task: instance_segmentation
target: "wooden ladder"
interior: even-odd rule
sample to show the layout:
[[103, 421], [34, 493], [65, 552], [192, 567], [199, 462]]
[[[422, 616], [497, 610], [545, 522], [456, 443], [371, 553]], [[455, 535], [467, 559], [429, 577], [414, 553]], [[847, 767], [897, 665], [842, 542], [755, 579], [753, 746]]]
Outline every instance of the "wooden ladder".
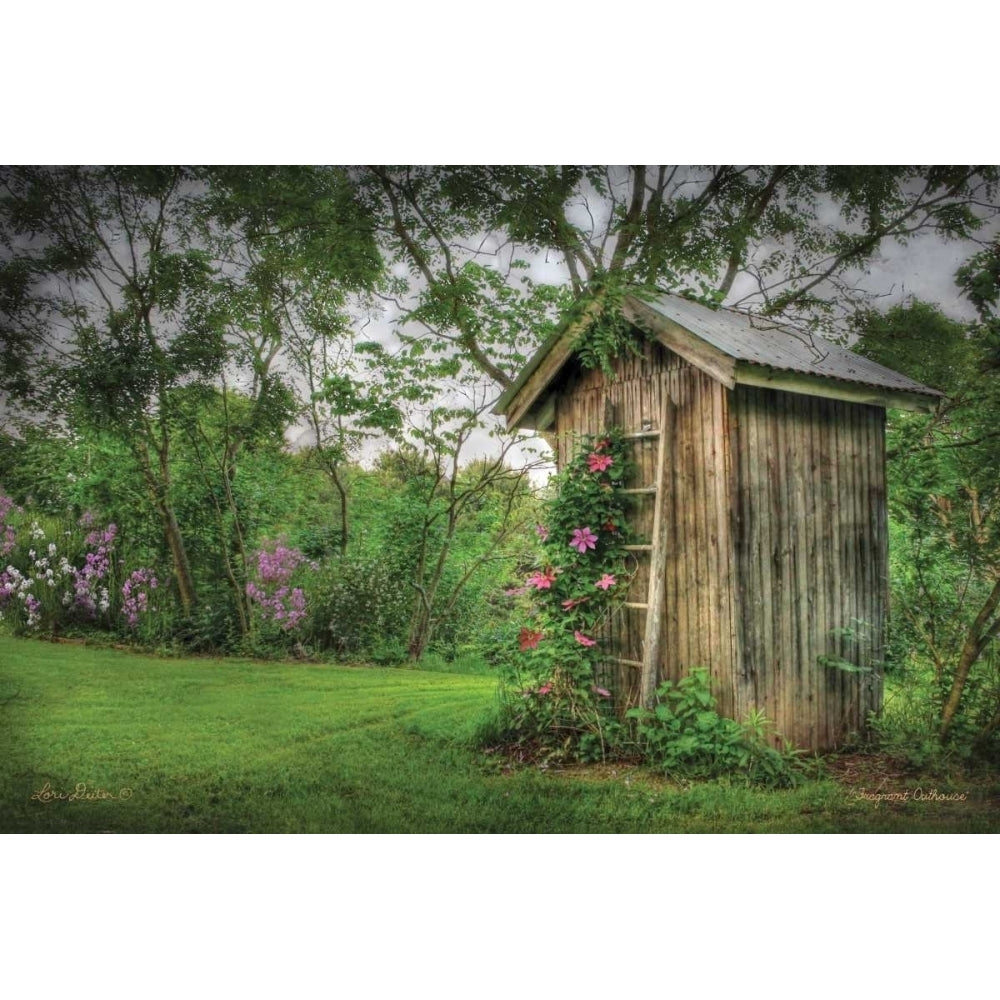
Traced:
[[626, 545], [628, 551], [648, 553], [650, 562], [647, 602], [626, 602], [624, 607], [646, 611], [642, 660], [636, 661], [615, 657], [615, 662], [640, 668], [640, 701], [643, 706], [651, 707], [654, 701], [662, 641], [662, 631], [665, 608], [665, 574], [663, 564], [669, 521], [663, 515], [666, 492], [664, 485], [667, 434], [670, 400], [664, 385], [658, 430], [645, 430], [624, 435], [625, 440], [638, 443], [643, 440], [658, 439], [655, 485], [623, 490], [627, 494], [653, 496], [654, 505], [651, 544]]

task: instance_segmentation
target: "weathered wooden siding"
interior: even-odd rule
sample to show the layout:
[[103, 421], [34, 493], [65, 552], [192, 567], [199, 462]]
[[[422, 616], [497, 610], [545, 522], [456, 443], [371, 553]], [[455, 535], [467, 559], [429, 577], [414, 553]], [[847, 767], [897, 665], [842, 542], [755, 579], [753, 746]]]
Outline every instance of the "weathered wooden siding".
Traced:
[[[628, 432], [659, 428], [664, 393], [669, 399], [664, 481], [668, 544], [662, 571], [666, 574], [666, 609], [659, 678], [680, 679], [695, 665], [709, 669], [721, 711], [731, 715], [737, 711], [733, 679], [738, 658], [733, 605], [735, 586], [731, 523], [732, 468], [729, 462], [728, 393], [718, 382], [658, 344], [647, 344], [642, 357], [622, 359], [617, 366], [617, 378], [607, 385], [601, 373], [571, 369], [556, 395], [556, 426], [558, 458], [561, 466], [574, 452], [579, 434], [600, 434], [611, 424]], [[638, 662], [642, 660], [646, 611], [628, 608], [619, 613], [604, 636], [614, 657]], [[632, 445], [636, 469], [628, 487], [656, 486], [657, 440], [650, 439]], [[634, 666], [608, 666], [622, 705], [637, 703], [640, 673]], [[648, 553], [636, 553], [629, 602], [644, 603], [647, 598], [650, 567]], [[651, 539], [654, 496], [636, 496], [632, 524], [641, 541]]]
[[[743, 720], [751, 708], [761, 709], [781, 735], [806, 748], [830, 749], [866, 727], [868, 713], [881, 707], [881, 686], [877, 671], [882, 658], [886, 605], [886, 539], [883, 408], [743, 385], [731, 390], [660, 345], [650, 342], [641, 357], [619, 360], [614, 381], [572, 365], [564, 370], [555, 393], [555, 434], [560, 466], [575, 452], [580, 434], [599, 434], [612, 425], [629, 432], [659, 428], [664, 394], [668, 399], [664, 479], [667, 546], [662, 565], [667, 593], [659, 677], [677, 680], [698, 665], [709, 669], [721, 713]], [[646, 611], [626, 608], [607, 627], [603, 636], [613, 657], [642, 661]], [[638, 702], [640, 669], [608, 662], [606, 680], [614, 685], [622, 708]], [[628, 487], [654, 486], [658, 442], [651, 438], [634, 444], [636, 471]], [[650, 573], [649, 553], [636, 553], [629, 602], [645, 603]], [[632, 527], [643, 540], [650, 540], [654, 497], [637, 495]], [[823, 657], [875, 670], [863, 675], [821, 663]]]
[[[735, 548], [741, 657], [736, 679], [738, 708], [760, 707], [783, 735], [802, 746], [823, 749], [840, 745], [848, 735], [865, 730], [869, 712], [880, 708], [881, 688], [878, 671], [882, 657], [885, 616], [887, 534], [884, 467], [884, 412], [881, 408], [738, 385], [733, 394], [731, 437], [737, 475]], [[874, 670], [863, 675], [820, 662], [823, 657]]]

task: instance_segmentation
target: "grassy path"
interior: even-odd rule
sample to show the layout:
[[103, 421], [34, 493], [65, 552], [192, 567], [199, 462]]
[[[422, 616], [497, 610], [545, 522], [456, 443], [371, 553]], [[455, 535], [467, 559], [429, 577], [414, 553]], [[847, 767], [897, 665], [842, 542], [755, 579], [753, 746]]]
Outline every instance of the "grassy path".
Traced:
[[[966, 802], [883, 804], [877, 808], [831, 781], [812, 783], [795, 791], [770, 793], [717, 784], [682, 789], [629, 771], [601, 769], [601, 776], [543, 773], [534, 768], [503, 775], [467, 743], [494, 698], [494, 681], [488, 677], [390, 669], [256, 663], [233, 660], [169, 660], [89, 647], [0, 638], [0, 832], [598, 832], [993, 831], [1000, 829], [995, 799], [978, 789]], [[72, 795], [82, 782], [90, 795], [105, 793], [115, 798], [47, 798], [53, 794]]]

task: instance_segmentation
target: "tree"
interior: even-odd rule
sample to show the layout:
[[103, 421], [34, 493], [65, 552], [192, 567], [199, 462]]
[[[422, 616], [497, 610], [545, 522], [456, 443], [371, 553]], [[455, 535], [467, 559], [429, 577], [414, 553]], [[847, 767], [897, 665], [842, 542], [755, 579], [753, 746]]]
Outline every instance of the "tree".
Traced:
[[[530, 487], [530, 463], [513, 469], [506, 459], [518, 439], [516, 435], [503, 435], [498, 441], [498, 453], [489, 459], [463, 465], [460, 459], [473, 431], [479, 427], [481, 412], [473, 406], [462, 409], [435, 409], [426, 427], [413, 431], [419, 446], [413, 450], [407, 488], [417, 505], [415, 552], [410, 581], [414, 594], [407, 644], [408, 656], [419, 662], [432, 640], [439, 623], [451, 616], [466, 585], [488, 561], [503, 558], [507, 542], [525, 528], [526, 505], [524, 501]], [[461, 529], [467, 532], [474, 521], [482, 525], [477, 545], [463, 553], [463, 563], [457, 573], [446, 579]], [[489, 517], [479, 518], [480, 507], [489, 503]]]
[[[247, 563], [232, 486], [239, 454], [246, 445], [267, 436], [279, 441], [298, 407], [286, 355], [288, 332], [304, 325], [320, 337], [344, 336], [343, 307], [348, 293], [368, 290], [381, 276], [381, 262], [369, 223], [343, 171], [308, 168], [11, 168], [4, 173], [0, 223], [7, 258], [0, 267], [0, 299], [5, 347], [0, 386], [26, 407], [58, 414], [68, 422], [84, 421], [118, 435], [132, 450], [159, 516], [171, 556], [181, 604], [189, 613], [197, 597], [183, 526], [178, 522], [172, 477], [174, 444], [179, 431], [195, 449], [203, 475], [218, 477], [219, 490], [208, 492], [222, 504], [236, 544], [231, 584], [239, 590]], [[199, 388], [230, 401], [230, 378], [247, 387], [241, 395], [250, 405], [223, 409], [224, 422], [214, 424], [211, 442], [190, 403]]]
[[190, 240], [195, 175], [182, 168], [64, 168], [10, 168], [3, 174], [0, 225], [8, 258], [0, 268], [0, 298], [6, 347], [5, 386], [25, 403], [114, 432], [127, 442], [139, 466], [146, 489], [160, 519], [182, 605], [189, 611], [195, 601], [195, 590], [186, 544], [175, 513], [171, 482], [171, 394], [175, 387], [217, 375], [225, 359], [225, 348], [214, 296], [212, 267], [206, 253]]
[[1000, 635], [1000, 429], [1000, 373], [989, 363], [996, 344], [989, 301], [981, 312], [983, 322], [970, 326], [946, 318], [934, 306], [914, 301], [881, 314], [871, 313], [862, 322], [861, 352], [887, 365], [900, 368], [949, 394], [932, 415], [892, 413], [889, 428], [889, 500], [893, 521], [895, 597], [894, 613], [935, 666], [939, 736], [947, 740], [966, 705], [966, 728], [974, 728], [981, 743], [1000, 727], [1000, 697], [992, 697], [984, 687], [975, 711], [968, 706], [970, 683], [990, 646]]
[[[442, 345], [501, 388], [508, 385], [555, 315], [573, 299], [590, 301], [591, 307], [580, 312], [580, 330], [605, 321], [623, 290], [659, 287], [814, 322], [833, 323], [866, 302], [856, 276], [891, 240], [902, 244], [930, 232], [944, 238], [972, 238], [997, 216], [995, 167], [722, 167], [371, 167], [359, 173], [359, 183], [391, 257], [410, 269], [412, 294], [395, 296], [410, 337]], [[529, 280], [529, 261], [540, 256], [561, 261], [570, 298]]]
[[341, 168], [254, 167], [250, 168], [212, 168], [212, 206], [205, 219], [204, 238], [225, 263], [226, 296], [230, 318], [228, 330], [241, 363], [253, 374], [248, 396], [254, 401], [250, 422], [231, 437], [226, 459], [232, 479], [232, 464], [243, 441], [283, 410], [305, 418], [311, 431], [314, 457], [330, 479], [338, 496], [342, 555], [348, 542], [348, 498], [343, 466], [360, 435], [344, 422], [363, 407], [363, 393], [353, 380], [351, 302], [361, 313], [371, 309], [370, 293], [384, 281], [383, 264], [369, 217], [358, 200], [355, 186]]

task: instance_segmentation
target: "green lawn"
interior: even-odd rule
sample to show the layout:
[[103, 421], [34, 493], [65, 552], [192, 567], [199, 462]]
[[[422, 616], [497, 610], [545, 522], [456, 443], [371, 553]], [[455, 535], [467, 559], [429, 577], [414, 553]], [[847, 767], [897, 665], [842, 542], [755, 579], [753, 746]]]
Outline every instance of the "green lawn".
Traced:
[[[0, 832], [806, 832], [902, 831], [996, 832], [1000, 825], [995, 782], [969, 786], [966, 802], [870, 803], [829, 779], [788, 792], [765, 792], [717, 783], [680, 788], [626, 767], [564, 773], [527, 768], [508, 773], [469, 747], [469, 738], [494, 699], [494, 682], [491, 677], [396, 669], [198, 659], [172, 660], [83, 646], [0, 638]], [[115, 798], [46, 798], [40, 792], [70, 796], [84, 782], [90, 795], [111, 794]], [[924, 789], [947, 786], [923, 781]]]

